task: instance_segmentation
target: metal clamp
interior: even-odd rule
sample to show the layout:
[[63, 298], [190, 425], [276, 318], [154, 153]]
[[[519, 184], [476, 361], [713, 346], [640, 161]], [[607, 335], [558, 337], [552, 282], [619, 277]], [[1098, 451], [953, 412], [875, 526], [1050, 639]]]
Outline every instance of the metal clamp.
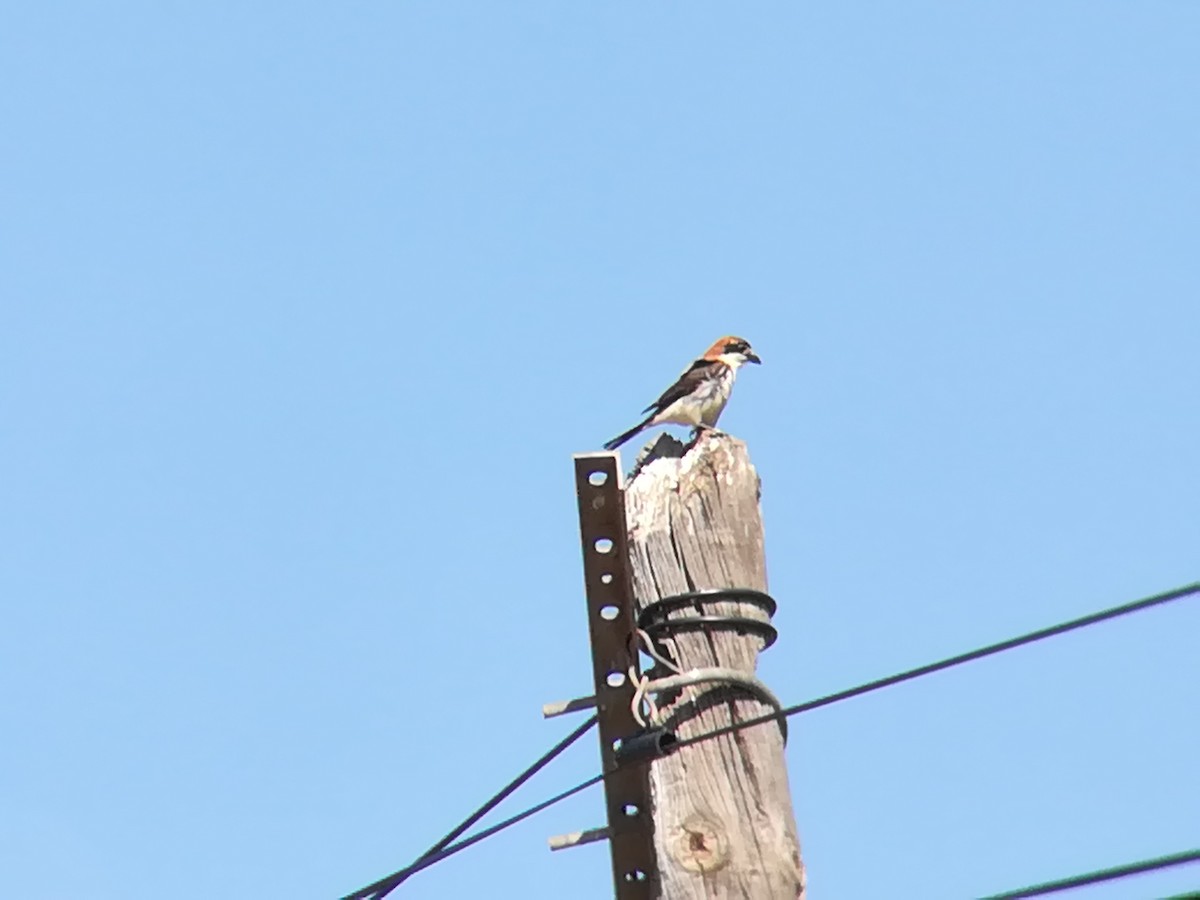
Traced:
[[661, 727], [647, 730], [623, 740], [616, 749], [616, 757], [618, 765], [625, 765], [636, 762], [650, 761], [669, 754], [674, 750], [678, 740], [673, 732]]

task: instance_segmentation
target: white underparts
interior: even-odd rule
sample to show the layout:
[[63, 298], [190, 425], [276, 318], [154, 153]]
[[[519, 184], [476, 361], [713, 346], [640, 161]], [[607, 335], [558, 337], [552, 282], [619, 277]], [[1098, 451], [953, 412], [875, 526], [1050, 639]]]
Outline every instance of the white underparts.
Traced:
[[695, 426], [703, 425], [714, 427], [730, 397], [736, 375], [736, 366], [728, 365], [719, 367], [718, 374], [701, 382], [695, 391], [669, 405], [654, 417], [651, 424], [677, 424]]

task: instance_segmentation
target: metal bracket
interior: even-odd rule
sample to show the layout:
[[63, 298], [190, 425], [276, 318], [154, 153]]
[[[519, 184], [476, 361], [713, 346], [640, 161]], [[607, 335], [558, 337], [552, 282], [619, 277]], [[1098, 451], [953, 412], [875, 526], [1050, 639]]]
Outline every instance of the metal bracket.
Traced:
[[637, 685], [628, 677], [639, 673], [632, 585], [628, 563], [627, 528], [617, 453], [593, 453], [574, 456], [575, 478], [579, 512], [598, 725], [615, 889], [616, 900], [649, 900], [657, 894], [657, 872], [655, 864], [647, 762], [617, 766], [616, 748], [625, 740], [641, 731], [631, 711]]

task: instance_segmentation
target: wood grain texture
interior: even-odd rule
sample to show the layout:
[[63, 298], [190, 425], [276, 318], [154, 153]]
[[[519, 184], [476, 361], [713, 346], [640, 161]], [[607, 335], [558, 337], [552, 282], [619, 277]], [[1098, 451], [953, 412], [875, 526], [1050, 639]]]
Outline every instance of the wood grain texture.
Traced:
[[[667, 900], [804, 900], [805, 878], [790, 796], [781, 734], [777, 724], [767, 724], [691, 746], [653, 764], [650, 777], [661, 896]], [[705, 435], [685, 453], [683, 445], [664, 436], [639, 463], [625, 494], [634, 593], [639, 611], [660, 597], [707, 588], [744, 587], [767, 590], [758, 477], [743, 443], [726, 435]], [[663, 723], [683, 738], [772, 711], [768, 705], [737, 689], [699, 685], [659, 700]], [[683, 669], [721, 665], [753, 673], [763, 638], [726, 629], [684, 631], [662, 639], [662, 645]], [[705, 603], [703, 612], [765, 619], [766, 613], [750, 603], [722, 601]], [[671, 619], [697, 614], [694, 610], [680, 610]]]

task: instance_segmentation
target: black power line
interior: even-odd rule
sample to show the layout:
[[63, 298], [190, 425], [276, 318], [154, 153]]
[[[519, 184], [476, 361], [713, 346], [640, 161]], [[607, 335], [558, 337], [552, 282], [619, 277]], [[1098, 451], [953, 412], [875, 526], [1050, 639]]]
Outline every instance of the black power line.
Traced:
[[[436, 852], [428, 852], [406, 868], [376, 883], [384, 893], [372, 894], [370, 900], [376, 900], [383, 897], [411, 875], [424, 869], [526, 819], [551, 806], [603, 781], [604, 775], [597, 775], [526, 810], [455, 843], [450, 844]], [[362, 895], [361, 891], [342, 900]], [[390, 879], [396, 880], [388, 886]]]
[[[1019, 900], [1048, 894], [1190, 863], [1200, 861], [1200, 849], [1198, 849], [1134, 863], [1114, 867], [1064, 879], [1031, 886], [1014, 891], [988, 896], [982, 900]], [[1184, 895], [1195, 897], [1195, 894]]]
[[525, 817], [590, 785], [579, 786], [529, 811], [462, 842], [454, 850], [450, 849], [452, 842], [590, 729], [597, 721], [596, 716], [592, 716], [542, 756], [429, 849], [411, 865], [346, 896], [342, 900], [381, 900], [412, 874], [496, 831], [515, 823]]
[[1200, 582], [1188, 585], [1042, 629], [870, 682], [771, 713], [718, 728], [702, 734], [679, 739], [672, 749], [678, 749], [741, 730], [822, 707], [920, 677], [1055, 636], [1189, 596], [1200, 592]]

